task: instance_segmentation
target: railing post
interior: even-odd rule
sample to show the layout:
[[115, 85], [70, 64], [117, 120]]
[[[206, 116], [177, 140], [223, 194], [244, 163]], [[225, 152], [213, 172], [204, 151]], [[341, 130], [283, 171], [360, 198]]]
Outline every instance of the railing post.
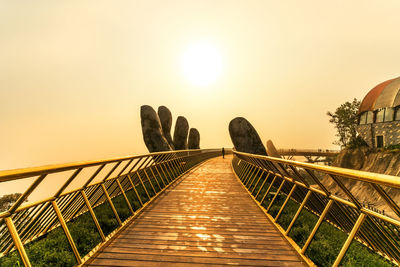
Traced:
[[164, 176], [163, 178], [160, 172], [157, 167], [157, 165], [154, 165], [155, 169], [157, 172], [157, 173], [161, 180], [164, 186], [162, 187], [166, 187], [166, 185], [168, 184], [168, 180], [167, 183], [164, 181]]
[[60, 211], [57, 205], [56, 201], [51, 201], [51, 203], [58, 219], [63, 230], [67, 238], [68, 242], [70, 245], [74, 255], [76, 259], [78, 264], [81, 264], [82, 262], [82, 261], [76, 246], [71, 235]]
[[11, 217], [5, 217], [4, 220], [8, 229], [14, 244], [16, 248], [25, 267], [30, 267], [32, 266], [25, 250], [24, 246], [16, 229]]
[[155, 173], [153, 172], [152, 167], [148, 168], [150, 169], [151, 173], [154, 178], [154, 179], [156, 182], [160, 191], [162, 190], [162, 188], [157, 178], [156, 177]]
[[150, 198], [151, 200], [151, 198], [147, 190], [147, 189], [144, 184], [143, 179], [142, 181], [141, 177], [139, 173], [139, 169], [136, 174], [139, 179], [140, 183], [141, 181], [141, 185], [142, 185], [145, 192], [149, 200]]
[[251, 192], [253, 194], [256, 188], [264, 173], [264, 172], [263, 170], [260, 176], [259, 176], [257, 181], [254, 186]]
[[102, 182], [101, 186], [106, 197], [117, 221], [120, 226], [122, 225], [122, 222], [119, 216], [111, 199], [106, 188], [105, 187], [103, 183]]
[[260, 202], [261, 205], [264, 201], [266, 197], [269, 193], [269, 192], [271, 189], [276, 179], [276, 175], [271, 182], [271, 183], [268, 188]]
[[124, 189], [123, 189], [121, 184], [118, 178], [116, 178], [117, 183], [120, 190], [123, 195], [124, 198], [126, 203], [127, 204], [129, 209], [133, 216], [135, 213], [135, 212], [132, 207], [125, 193]]
[[148, 180], [155, 195], [156, 193], [157, 195], [157, 192], [154, 187], [152, 182], [151, 181], [150, 177], [149, 176], [146, 171], [146, 169], [143, 169], [144, 172], [146, 177]]
[[168, 173], [168, 169], [166, 168], [165, 167], [164, 164], [166, 163], [162, 162], [164, 163], [160, 163], [160, 167], [164, 174], [165, 174], [163, 169], [165, 168], [166, 169], [167, 176], [166, 174], [165, 176], [167, 177], [168, 174], [168, 179], [169, 179], [171, 183], [174, 179], [173, 175], [172, 177], [169, 171]]
[[269, 171], [268, 173], [259, 189], [255, 197], [257, 199], [258, 196], [264, 186], [270, 175]]
[[143, 205], [143, 203], [141, 199], [139, 194], [138, 193], [136, 189], [136, 187], [133, 182], [130, 176], [130, 174], [127, 174], [128, 181], [129, 181], [138, 199], [140, 204], [141, 204], [142, 207]]
[[86, 193], [82, 190], [83, 191], [80, 191], [83, 198], [85, 202], [86, 206], [87, 206], [90, 213], [93, 221], [94, 221], [96, 227], [103, 242], [105, 241], [105, 236], [103, 232], [95, 214], [87, 197]]
[[[167, 183], [165, 184], [169, 184], [171, 182], [169, 178], [169, 176], [168, 178], [164, 171], [162, 167], [162, 163], [158, 163], [158, 167], [159, 167]], [[159, 172], [158, 169], [159, 168], [156, 168], [158, 172]]]
[[309, 190], [306, 195], [298, 209], [291, 222], [286, 230], [285, 235], [288, 235], [291, 229], [301, 212], [303, 208], [308, 200], [309, 197], [311, 196], [312, 192], [313, 191]]
[[356, 222], [344, 244], [341, 250], [332, 266], [335, 267], [337, 267], [340, 263], [348, 249], [351, 243], [362, 224], [366, 216], [364, 213], [361, 213]]
[[297, 185], [295, 184], [294, 184], [291, 190], [287, 196], [287, 197], [281, 207], [278, 213], [274, 219], [274, 220], [276, 223], [278, 219], [286, 205], [294, 191], [295, 190]]
[[302, 254], [304, 254], [311, 242], [314, 236], [319, 228], [330, 208], [333, 203], [333, 201], [334, 200], [330, 199], [325, 207], [318, 220], [308, 238], [303, 247], [301, 251]]
[[274, 202], [279, 194], [282, 188], [285, 183], [285, 180], [283, 179], [278, 189], [275, 193], [274, 197], [273, 198], [269, 204], [266, 210], [268, 212], [272, 206]]
[[256, 179], [261, 169], [257, 167], [255, 168], [257, 168], [257, 172], [255, 173], [254, 178], [253, 177], [248, 185], [248, 187], [249, 191], [252, 185]]

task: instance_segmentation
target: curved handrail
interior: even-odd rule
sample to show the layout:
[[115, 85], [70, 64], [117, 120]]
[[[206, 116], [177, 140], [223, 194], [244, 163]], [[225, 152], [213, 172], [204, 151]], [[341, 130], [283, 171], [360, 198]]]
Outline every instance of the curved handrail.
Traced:
[[251, 154], [243, 152], [234, 151], [232, 152], [238, 155], [250, 156], [254, 158], [260, 159], [264, 159], [270, 161], [285, 164], [289, 164], [293, 166], [305, 168], [323, 172], [329, 174], [338, 175], [355, 180], [380, 184], [381, 185], [393, 187], [400, 188], [400, 178], [396, 176], [369, 172], [363, 171], [331, 166], [321, 165], [290, 160], [273, 157]]
[[[348, 237], [336, 259], [333, 266], [338, 266], [354, 238], [355, 238], [393, 262], [400, 264], [400, 207], [389, 193], [400, 188], [400, 178], [395, 176], [348, 169], [344, 168], [313, 164], [278, 158], [233, 151], [234, 157], [232, 164], [234, 170], [255, 201], [261, 206], [267, 204], [265, 211], [276, 224], [289, 199], [297, 202], [299, 206], [284, 234], [287, 236], [303, 208], [308, 210], [319, 218], [302, 248], [294, 246], [304, 256], [320, 225], [324, 220], [343, 231], [349, 233]], [[365, 205], [359, 195], [355, 194], [352, 189], [354, 182], [347, 184], [346, 179], [358, 182], [357, 186], [367, 186], [362, 190], [372, 190], [368, 193], [376, 193], [387, 208], [392, 211], [393, 216], [389, 217], [387, 212], [383, 213], [370, 207], [370, 205]], [[279, 208], [279, 212], [273, 217], [268, 213], [279, 195], [285, 195], [285, 200]], [[269, 203], [265, 204], [270, 199]]]
[[[178, 150], [104, 159], [52, 165], [37, 167], [0, 171], [0, 184], [22, 179], [33, 178], [33, 182], [8, 210], [0, 213], [0, 255], [8, 254], [15, 246], [24, 265], [31, 266], [29, 258], [25, 250], [24, 245], [60, 226], [63, 230], [76, 260], [77, 264], [84, 262], [87, 257], [82, 258], [68, 229], [67, 222], [71, 221], [88, 212], [101, 238], [101, 243], [94, 248], [89, 254], [99, 249], [129, 221], [138, 215], [148, 203], [154, 199], [179, 177], [204, 160], [221, 154], [221, 149], [197, 149], [195, 150]], [[45, 198], [33, 203], [22, 205], [25, 201], [49, 175], [56, 175], [57, 180], [62, 177], [62, 184], [51, 197]], [[114, 217], [118, 224], [117, 228], [106, 236], [99, 221], [93, 209], [100, 206], [104, 203], [108, 203]], [[113, 202], [117, 200], [124, 204], [130, 214], [129, 218], [122, 218]], [[64, 192], [77, 179], [84, 184], [70, 191]], [[85, 177], [83, 170], [89, 170]], [[133, 206], [138, 203], [139, 207]], [[132, 197], [137, 200], [133, 202]]]

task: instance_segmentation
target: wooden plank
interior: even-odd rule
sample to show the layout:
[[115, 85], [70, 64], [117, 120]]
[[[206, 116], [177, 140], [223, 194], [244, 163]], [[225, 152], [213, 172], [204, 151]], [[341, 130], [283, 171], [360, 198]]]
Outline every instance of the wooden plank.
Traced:
[[219, 266], [230, 265], [253, 266], [302, 266], [306, 265], [282, 235], [255, 204], [237, 180], [231, 170], [230, 165], [230, 159], [215, 158], [203, 165], [169, 188], [166, 192], [150, 205], [146, 209], [137, 219], [122, 232], [106, 247], [97, 253], [93, 257], [86, 265], [91, 266], [164, 266]]

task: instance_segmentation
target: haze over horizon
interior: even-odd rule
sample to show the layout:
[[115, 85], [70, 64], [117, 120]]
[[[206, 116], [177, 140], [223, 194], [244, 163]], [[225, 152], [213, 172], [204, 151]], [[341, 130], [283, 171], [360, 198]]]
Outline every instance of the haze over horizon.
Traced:
[[[263, 142], [272, 139], [278, 148], [322, 148], [335, 149], [335, 130], [325, 112], [334, 110], [341, 104], [354, 98], [361, 100], [370, 89], [381, 82], [399, 76], [400, 38], [398, 33], [400, 1], [337, 1], [328, 3], [317, 1], [184, 1], [79, 1], [57, 2], [44, 0], [32, 2], [3, 1], [0, 5], [0, 125], [0, 169], [8, 169], [146, 153], [140, 125], [140, 106], [146, 104], [156, 108], [163, 104], [172, 111], [174, 122], [179, 115], [186, 116], [190, 125], [200, 131], [202, 148], [232, 147], [228, 129], [229, 121], [238, 115], [247, 118], [258, 131]], [[208, 44], [208, 56], [221, 58], [217, 76], [204, 82], [182, 72], [182, 60], [188, 48], [200, 44]]]

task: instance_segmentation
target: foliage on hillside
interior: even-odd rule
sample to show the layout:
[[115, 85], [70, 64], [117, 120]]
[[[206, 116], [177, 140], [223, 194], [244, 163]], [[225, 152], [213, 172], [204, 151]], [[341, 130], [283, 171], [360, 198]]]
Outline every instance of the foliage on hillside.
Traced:
[[345, 147], [353, 148], [367, 145], [366, 144], [365, 141], [357, 135], [356, 127], [358, 122], [358, 112], [360, 105], [360, 101], [354, 98], [352, 102], [346, 102], [340, 105], [333, 113], [328, 110], [327, 115], [330, 117], [329, 122], [335, 125], [337, 132], [336, 136], [338, 137], [338, 140], [334, 141], [333, 144], [341, 146], [342, 148]]
[[10, 208], [18, 199], [21, 195], [21, 193], [15, 193], [11, 194], [3, 195], [4, 196], [0, 197], [0, 212], [4, 211]]

